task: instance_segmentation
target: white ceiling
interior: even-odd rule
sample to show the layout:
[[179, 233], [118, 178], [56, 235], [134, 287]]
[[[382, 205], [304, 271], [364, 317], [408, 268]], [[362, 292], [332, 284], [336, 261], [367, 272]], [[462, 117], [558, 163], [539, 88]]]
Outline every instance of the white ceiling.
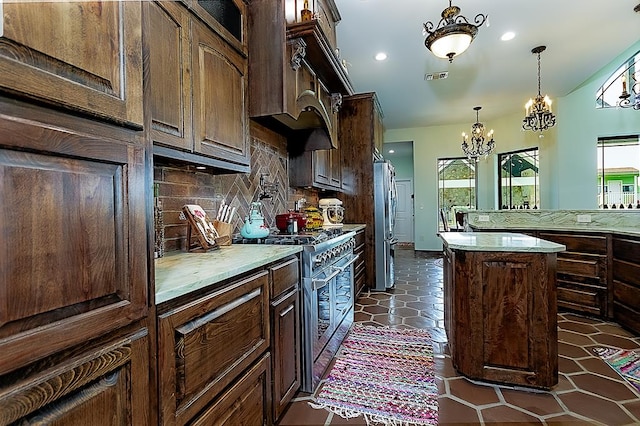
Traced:
[[[335, 0], [342, 18], [336, 29], [341, 58], [348, 62], [348, 74], [357, 93], [376, 91], [384, 114], [385, 129], [431, 126], [475, 121], [474, 106], [482, 106], [479, 119], [484, 122], [520, 110], [524, 113], [524, 102], [537, 94], [537, 57], [530, 52], [534, 46], [547, 45], [547, 50], [541, 54], [542, 95], [547, 94], [553, 99], [566, 95], [640, 39], [640, 14], [633, 11], [639, 0], [488, 0], [482, 1], [454, 0], [453, 4], [461, 8], [461, 13], [471, 22], [478, 13], [488, 14], [490, 26], [482, 25], [469, 49], [450, 63], [433, 55], [424, 45], [422, 26], [425, 21], [439, 22], [442, 10], [449, 5], [448, 0]], [[448, 79], [425, 81], [424, 74], [449, 71]], [[517, 33], [513, 40], [504, 42], [499, 39], [507, 30]], [[377, 62], [373, 57], [379, 51], [387, 52], [388, 60]]]

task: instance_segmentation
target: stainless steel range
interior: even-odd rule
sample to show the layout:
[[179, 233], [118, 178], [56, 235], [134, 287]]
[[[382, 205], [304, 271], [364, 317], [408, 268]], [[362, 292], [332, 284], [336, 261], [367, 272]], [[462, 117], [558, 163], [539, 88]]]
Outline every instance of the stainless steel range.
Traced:
[[355, 243], [355, 232], [344, 232], [340, 229], [332, 229], [321, 232], [296, 235], [271, 235], [267, 238], [256, 240], [234, 240], [234, 243], [283, 244], [294, 244], [303, 245], [302, 262], [301, 315], [302, 333], [302, 391], [313, 392], [340, 345], [353, 321], [354, 297], [354, 263], [358, 256], [353, 254]]
[[340, 345], [353, 321], [354, 297], [354, 263], [358, 256], [353, 254], [355, 243], [355, 232], [347, 232], [322, 242], [304, 246], [302, 261], [302, 290], [303, 358], [303, 372], [302, 391], [313, 392]]

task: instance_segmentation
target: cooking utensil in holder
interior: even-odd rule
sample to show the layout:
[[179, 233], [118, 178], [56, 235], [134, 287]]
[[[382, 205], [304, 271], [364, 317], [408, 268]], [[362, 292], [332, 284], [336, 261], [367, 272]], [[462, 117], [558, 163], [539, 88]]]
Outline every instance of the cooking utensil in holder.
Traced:
[[[183, 212], [188, 221], [187, 234], [187, 247], [188, 251], [192, 251], [201, 249], [205, 251], [220, 248], [216, 240], [220, 236], [215, 226], [209, 219], [205, 211], [201, 206], [193, 204], [183, 205]], [[195, 234], [198, 242], [192, 243], [192, 234]]]

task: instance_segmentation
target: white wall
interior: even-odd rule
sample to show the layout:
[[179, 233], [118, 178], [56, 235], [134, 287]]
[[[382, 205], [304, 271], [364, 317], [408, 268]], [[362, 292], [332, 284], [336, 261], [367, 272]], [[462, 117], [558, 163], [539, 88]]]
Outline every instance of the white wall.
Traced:
[[[640, 49], [640, 41], [621, 54], [613, 61], [568, 95], [554, 100], [554, 110], [558, 125], [544, 133], [544, 138], [539, 138], [537, 134], [520, 130], [525, 108], [517, 108], [518, 112], [483, 124], [495, 130], [496, 153], [535, 147], [540, 149], [540, 177], [541, 209], [597, 209], [597, 178], [596, 145], [598, 136], [640, 134], [640, 111], [629, 109], [595, 109], [595, 93], [601, 85], [621, 63]], [[452, 125], [387, 130], [384, 137], [385, 143], [414, 140], [415, 244], [416, 250], [442, 250], [442, 243], [436, 234], [438, 222], [437, 209], [437, 158], [462, 156], [460, 135], [462, 131], [467, 131], [471, 124], [470, 120]], [[494, 209], [497, 205], [497, 156], [493, 155], [479, 163], [478, 172], [479, 185], [478, 204], [479, 209]]]

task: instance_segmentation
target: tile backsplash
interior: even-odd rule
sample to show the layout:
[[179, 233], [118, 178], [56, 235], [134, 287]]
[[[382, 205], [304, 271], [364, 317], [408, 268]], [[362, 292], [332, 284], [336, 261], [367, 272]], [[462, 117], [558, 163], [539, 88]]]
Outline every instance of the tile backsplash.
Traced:
[[[187, 221], [179, 218], [184, 204], [197, 204], [203, 207], [208, 216], [213, 220], [222, 202], [236, 208], [235, 217], [231, 220], [235, 233], [239, 232], [252, 201], [261, 201], [266, 223], [275, 229], [275, 216], [295, 207], [294, 203], [301, 198], [305, 198], [309, 204], [317, 205], [318, 195], [316, 191], [289, 187], [287, 143], [286, 138], [253, 122], [251, 128], [251, 173], [214, 175], [197, 169], [193, 166], [177, 165], [158, 159], [154, 165], [154, 182], [157, 186], [158, 198], [162, 207], [162, 227], [164, 231], [164, 252], [187, 250]], [[265, 192], [261, 186], [261, 176], [264, 183], [274, 188], [274, 192], [270, 194]]]

